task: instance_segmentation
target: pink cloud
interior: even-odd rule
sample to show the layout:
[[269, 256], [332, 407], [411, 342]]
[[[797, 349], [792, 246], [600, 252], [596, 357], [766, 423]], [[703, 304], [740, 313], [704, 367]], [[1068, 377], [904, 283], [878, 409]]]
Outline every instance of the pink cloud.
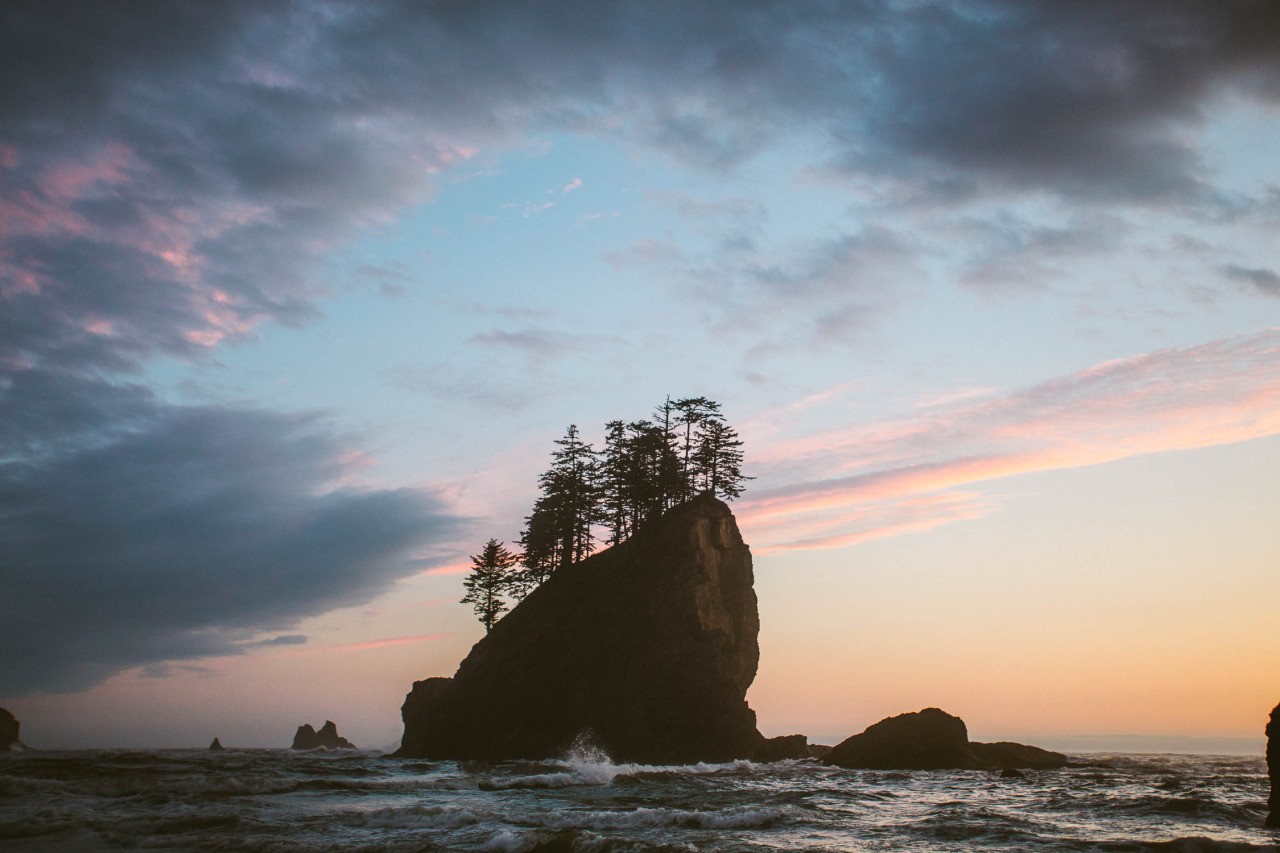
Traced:
[[1259, 333], [1101, 363], [1085, 370], [1006, 394], [967, 395], [917, 410], [911, 416], [773, 442], [763, 457], [764, 475], [773, 467], [792, 482], [751, 496], [737, 513], [743, 524], [764, 534], [758, 550], [765, 553], [808, 548], [840, 547], [876, 537], [928, 529], [951, 521], [976, 518], [991, 510], [978, 496], [954, 490], [1016, 475], [1098, 464], [1138, 455], [1219, 445], [1280, 434], [1280, 328]]

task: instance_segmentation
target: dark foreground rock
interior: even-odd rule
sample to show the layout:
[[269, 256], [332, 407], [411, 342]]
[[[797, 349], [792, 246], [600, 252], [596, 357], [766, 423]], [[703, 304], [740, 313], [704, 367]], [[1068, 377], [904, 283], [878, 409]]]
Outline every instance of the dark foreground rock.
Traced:
[[208, 748], [210, 751], [220, 751], [225, 750], [219, 739], [216, 736]]
[[310, 724], [304, 724], [298, 728], [291, 749], [308, 750], [323, 747], [327, 749], [355, 749], [355, 745], [346, 739], [338, 735], [336, 725], [333, 721], [326, 721], [318, 733]]
[[398, 756], [481, 760], [542, 759], [563, 753], [583, 732], [617, 761], [678, 763], [799, 754], [798, 740], [767, 745], [744, 698], [758, 667], [758, 616], [751, 557], [727, 505], [706, 494], [676, 508], [626, 542], [558, 571], [531, 593], [474, 646], [453, 677], [416, 681], [401, 710], [405, 728]]
[[1272, 711], [1265, 731], [1267, 739], [1266, 755], [1270, 781], [1269, 812], [1266, 825], [1270, 827], [1280, 827], [1280, 704]]
[[961, 719], [933, 707], [917, 712], [903, 714], [883, 720], [838, 744], [822, 758], [825, 763], [847, 768], [895, 770], [992, 769], [1045, 769], [1065, 766], [1068, 762], [1064, 755], [1030, 746], [1005, 742], [989, 744], [968, 741], [967, 728]]
[[0, 707], [0, 752], [8, 752], [11, 746], [19, 741], [19, 732], [20, 724], [8, 710]]

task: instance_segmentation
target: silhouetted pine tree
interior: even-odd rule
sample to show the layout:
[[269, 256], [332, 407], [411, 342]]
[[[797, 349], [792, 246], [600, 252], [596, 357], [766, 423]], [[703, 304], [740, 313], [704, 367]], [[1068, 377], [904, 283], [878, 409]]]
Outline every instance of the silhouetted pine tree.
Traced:
[[675, 434], [674, 438], [680, 460], [679, 484], [674, 503], [684, 502], [697, 493], [698, 472], [695, 467], [696, 463], [694, 456], [697, 439], [697, 432], [703, 424], [713, 419], [720, 418], [719, 404], [704, 397], [683, 398], [672, 404], [674, 418], [672, 424]]
[[521, 540], [525, 553], [525, 564], [530, 580], [540, 583], [556, 569], [582, 559], [592, 553], [594, 542], [591, 526], [598, 517], [597, 502], [596, 454], [590, 444], [581, 441], [576, 425], [570, 425], [564, 438], [555, 441], [559, 449], [552, 453], [552, 467], [539, 478], [542, 491], [526, 524]]
[[516, 579], [514, 568], [519, 563], [519, 557], [511, 552], [501, 542], [490, 538], [480, 554], [471, 556], [472, 570], [464, 582], [466, 593], [460, 603], [471, 603], [478, 617], [488, 632], [501, 614], [510, 608], [503, 596], [512, 592]]
[[733, 500], [741, 495], [746, 480], [753, 479], [742, 474], [741, 467], [743, 460], [742, 442], [735, 430], [717, 414], [702, 421], [698, 429], [693, 456], [694, 473], [698, 477], [700, 488], [726, 500]]

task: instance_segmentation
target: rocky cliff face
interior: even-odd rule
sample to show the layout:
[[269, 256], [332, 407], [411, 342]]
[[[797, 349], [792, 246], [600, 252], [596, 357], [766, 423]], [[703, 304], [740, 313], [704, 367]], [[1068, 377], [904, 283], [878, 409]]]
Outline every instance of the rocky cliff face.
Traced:
[[822, 757], [825, 763], [847, 768], [897, 770], [982, 769], [1045, 769], [1065, 766], [1068, 762], [1064, 755], [1031, 746], [1007, 742], [985, 744], [969, 741], [965, 722], [937, 708], [928, 708], [918, 712], [902, 714], [881, 721], [842, 742]]
[[20, 724], [8, 710], [0, 707], [0, 752], [7, 752], [14, 743], [18, 742]]
[[1272, 711], [1265, 731], [1267, 738], [1266, 754], [1270, 780], [1269, 813], [1266, 823], [1268, 827], [1280, 827], [1280, 704]]
[[679, 507], [626, 542], [558, 571], [497, 623], [471, 651], [452, 679], [433, 678], [415, 683], [402, 708], [405, 730], [399, 755], [448, 759], [542, 759], [560, 754], [585, 732], [616, 760], [655, 763], [718, 761], [762, 755], [768, 743], [755, 729], [755, 716], [744, 698], [758, 667], [758, 615], [750, 553], [726, 504], [703, 495]]

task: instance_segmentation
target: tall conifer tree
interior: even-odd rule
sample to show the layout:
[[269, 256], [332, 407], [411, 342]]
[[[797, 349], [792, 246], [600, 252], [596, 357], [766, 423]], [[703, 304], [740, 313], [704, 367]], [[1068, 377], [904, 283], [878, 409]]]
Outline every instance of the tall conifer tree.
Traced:
[[472, 570], [464, 582], [466, 593], [460, 603], [471, 603], [476, 613], [488, 633], [501, 614], [510, 607], [503, 597], [512, 592], [516, 579], [514, 569], [520, 558], [508, 550], [503, 543], [491, 538], [486, 544], [480, 554], [471, 556]]

